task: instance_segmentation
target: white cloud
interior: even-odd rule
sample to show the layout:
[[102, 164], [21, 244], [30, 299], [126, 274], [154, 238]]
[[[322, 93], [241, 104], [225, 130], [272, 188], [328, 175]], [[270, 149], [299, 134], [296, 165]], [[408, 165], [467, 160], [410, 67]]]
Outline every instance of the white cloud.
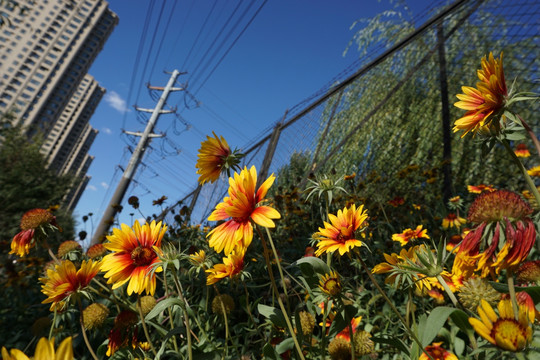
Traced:
[[109, 128], [106, 127], [102, 128], [102, 130], [104, 133], [109, 135], [112, 134], [112, 130]]
[[101, 182], [100, 184], [104, 189], [108, 189], [109, 187], [109, 185], [105, 182]]
[[97, 191], [97, 188], [93, 185], [88, 185], [87, 188], [92, 191]]
[[111, 91], [107, 92], [104, 99], [111, 107], [118, 111], [122, 113], [131, 111], [126, 105], [126, 100], [122, 99], [120, 95], [114, 91]]

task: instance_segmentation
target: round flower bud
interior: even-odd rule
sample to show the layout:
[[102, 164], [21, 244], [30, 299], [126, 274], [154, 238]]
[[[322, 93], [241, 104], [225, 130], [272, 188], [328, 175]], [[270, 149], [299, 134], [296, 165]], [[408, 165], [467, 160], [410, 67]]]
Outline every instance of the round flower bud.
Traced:
[[351, 357], [351, 349], [349, 341], [343, 338], [339, 337], [340, 338], [335, 338], [329, 343], [328, 347], [328, 351], [332, 360], [349, 360]]
[[40, 317], [35, 321], [31, 327], [31, 331], [32, 335], [38, 338], [45, 337], [43, 336], [48, 336], [48, 333], [51, 325], [51, 321], [49, 317]]
[[354, 334], [353, 338], [355, 349], [356, 355], [361, 356], [371, 354], [374, 350], [374, 343], [371, 339], [371, 334], [365, 331], [358, 331]]
[[92, 246], [87, 250], [86, 255], [91, 259], [93, 259], [101, 257], [105, 255], [107, 251], [107, 249], [100, 243], [99, 243]]
[[83, 310], [83, 322], [86, 329], [90, 330], [96, 328], [98, 328], [103, 325], [107, 318], [109, 314], [109, 309], [105, 305], [98, 303], [93, 303]]
[[229, 314], [234, 310], [235, 306], [234, 300], [230, 295], [226, 294], [222, 294], [215, 297], [212, 302], [212, 309], [213, 313], [218, 314], [223, 314], [223, 307], [224, 307], [227, 314]]
[[519, 284], [540, 283], [540, 259], [535, 261], [527, 261], [521, 264], [516, 273], [517, 277], [517, 283]]
[[315, 319], [312, 314], [306, 311], [300, 311], [299, 313], [300, 321], [302, 332], [305, 335], [311, 335], [315, 326]]
[[487, 281], [477, 277], [473, 277], [464, 282], [463, 286], [460, 289], [459, 298], [464, 307], [474, 312], [476, 312], [481, 303], [482, 299], [488, 302], [493, 307], [495, 307], [501, 298], [501, 294], [496, 291]]
[[157, 300], [152, 296], [147, 295], [149, 296], [145, 296], [141, 297], [141, 307], [143, 315], [145, 316], [154, 308], [157, 303]]
[[80, 244], [76, 241], [72, 240], [68, 240], [61, 243], [58, 249], [58, 257], [63, 258], [64, 258], [71, 252], [80, 251], [82, 248]]

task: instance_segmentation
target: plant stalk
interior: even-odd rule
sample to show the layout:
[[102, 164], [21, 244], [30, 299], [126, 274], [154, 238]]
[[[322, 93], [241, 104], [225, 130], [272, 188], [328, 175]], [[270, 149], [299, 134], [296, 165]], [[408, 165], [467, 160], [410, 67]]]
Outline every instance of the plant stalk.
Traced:
[[509, 290], [509, 294], [511, 299], [514, 316], [516, 321], [519, 321], [519, 310], [518, 306], [514, 280], [513, 272], [509, 269], [507, 269], [507, 281]]
[[187, 307], [189, 306], [185, 299], [183, 295], [183, 289], [179, 280], [175, 272], [173, 272], [173, 278], [176, 285], [178, 289], [178, 293], [179, 297], [183, 304], [184, 321], [185, 323], [187, 336], [188, 348], [188, 356], [189, 360], [193, 360], [192, 347], [191, 328], [190, 328], [188, 312], [187, 311]]
[[358, 258], [364, 270], [365, 270], [373, 284], [374, 284], [379, 292], [394, 312], [398, 317], [408, 333], [430, 360], [436, 360], [426, 351], [421, 342], [416, 335], [406, 323], [405, 319], [402, 316], [389, 298], [373, 276], [359, 255]]
[[[80, 316], [79, 315], [79, 320], [81, 328], [81, 332], [83, 336], [84, 341], [91, 355], [94, 360], [98, 360], [98, 358], [93, 350], [91, 346], [88, 338], [86, 332], [84, 324], [83, 313], [82, 303], [80, 298], [77, 294], [77, 300], [79, 308]], [[56, 315], [56, 308], [55, 310], [55, 317]]]
[[[292, 338], [300, 359], [305, 360], [303, 355], [302, 350], [295, 333], [293, 327], [291, 323], [286, 309], [279, 295], [279, 291], [273, 275], [272, 268], [268, 253], [269, 253], [267, 245], [264, 237], [261, 233], [258, 227], [257, 227], [263, 248], [264, 257], [267, 266], [268, 272], [273, 290], [275, 292], [277, 300], [281, 310], [283, 313], [287, 326]], [[278, 270], [280, 268], [279, 259], [274, 252], [274, 256], [276, 256], [276, 262], [278, 266]]]
[[157, 353], [153, 344], [150, 337], [146, 323], [144, 317], [142, 310], [140, 295], [138, 295], [137, 300], [137, 307], [143, 328], [144, 333], [147, 340], [150, 345], [152, 351], [155, 357], [156, 355], [157, 357]]

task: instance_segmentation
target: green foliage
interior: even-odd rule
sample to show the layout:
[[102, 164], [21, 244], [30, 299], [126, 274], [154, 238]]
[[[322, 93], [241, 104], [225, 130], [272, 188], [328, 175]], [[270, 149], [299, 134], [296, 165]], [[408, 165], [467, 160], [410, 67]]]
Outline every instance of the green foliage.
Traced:
[[[39, 305], [43, 299], [38, 279], [42, 275], [43, 267], [49, 257], [46, 250], [40, 244], [28, 257], [17, 259], [12, 255], [8, 255], [12, 238], [20, 231], [19, 226], [22, 215], [29, 210], [36, 208], [46, 208], [60, 204], [71, 182], [70, 177], [59, 177], [51, 170], [47, 170], [45, 160], [39, 151], [39, 142], [31, 142], [22, 135], [19, 128], [9, 127], [3, 124], [0, 134], [0, 204], [0, 268], [0, 339], [0, 343], [8, 345], [26, 344], [33, 336], [28, 330], [37, 319], [48, 314], [48, 305]], [[49, 238], [49, 243], [54, 253], [62, 240], [73, 239], [74, 233], [74, 222], [70, 213], [61, 209], [53, 213], [64, 231]]]

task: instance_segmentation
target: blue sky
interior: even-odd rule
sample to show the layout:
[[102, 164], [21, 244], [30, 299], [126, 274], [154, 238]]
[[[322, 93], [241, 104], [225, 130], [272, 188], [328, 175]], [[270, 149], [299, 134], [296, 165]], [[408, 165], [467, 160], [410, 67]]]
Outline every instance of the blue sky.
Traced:
[[[89, 72], [107, 91], [91, 120], [91, 125], [100, 131], [90, 151], [95, 158], [88, 172], [92, 178], [73, 214], [79, 223], [77, 230], [92, 232], [91, 222], [82, 223], [81, 217], [91, 212], [94, 228], [98, 224], [130, 156], [128, 145], [135, 147], [136, 137], [122, 135], [122, 129], [143, 132], [145, 121], [133, 107], [153, 108], [156, 103], [145, 87], [147, 83], [163, 87], [170, 76], [163, 71], [177, 70], [188, 73], [179, 77], [178, 82], [187, 86], [188, 92], [177, 92], [170, 95], [168, 105], [177, 107], [180, 118], [170, 115], [162, 115], [154, 132], [167, 134], [165, 138], [152, 140], [152, 148], [146, 155], [124, 200], [131, 195], [139, 196], [143, 215], [161, 212], [161, 207], [152, 206], [152, 201], [164, 195], [168, 197], [165, 206], [174, 203], [196, 187], [195, 163], [197, 151], [205, 137], [214, 131], [225, 138], [232, 148], [242, 148], [281, 118], [284, 112], [319, 90], [356, 59], [357, 54], [355, 46], [343, 57], [343, 53], [359, 26], [350, 27], [356, 20], [370, 17], [393, 7], [388, 0], [338, 0], [334, 1], [312, 0], [233, 1], [187, 0], [157, 0], [110, 0], [110, 7], [119, 17], [119, 22]], [[129, 224], [141, 215], [125, 204], [118, 220]], [[411, 6], [414, 15], [431, 5], [429, 0], [413, 0]], [[241, 32], [258, 10], [257, 14], [240, 37]]]

